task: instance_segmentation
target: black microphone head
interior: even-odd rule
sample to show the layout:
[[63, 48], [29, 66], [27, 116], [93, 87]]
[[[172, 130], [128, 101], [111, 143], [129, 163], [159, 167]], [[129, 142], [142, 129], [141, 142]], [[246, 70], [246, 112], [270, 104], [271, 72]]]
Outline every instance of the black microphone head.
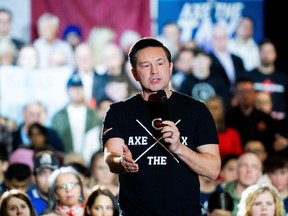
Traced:
[[166, 102], [167, 100], [167, 96], [165, 91], [163, 90], [160, 90], [158, 91], [157, 92], [158, 101], [160, 102]]

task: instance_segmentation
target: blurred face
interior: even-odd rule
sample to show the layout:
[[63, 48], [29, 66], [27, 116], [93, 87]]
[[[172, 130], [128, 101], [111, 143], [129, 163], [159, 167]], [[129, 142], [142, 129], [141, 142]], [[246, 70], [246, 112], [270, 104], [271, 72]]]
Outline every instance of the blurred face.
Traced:
[[169, 90], [169, 84], [172, 73], [173, 64], [169, 62], [167, 58], [163, 49], [159, 47], [147, 47], [137, 52], [137, 59], [135, 72], [133, 69], [133, 71], [136, 80], [140, 82], [144, 93], [151, 93], [157, 91], [161, 89], [165, 90], [167, 93]]
[[263, 216], [261, 215], [274, 216], [275, 214], [275, 204], [274, 199], [272, 195], [269, 191], [264, 191], [264, 192], [258, 195], [252, 205], [251, 212], [251, 216]]
[[193, 62], [193, 69], [194, 67], [193, 73], [195, 76], [201, 79], [203, 79], [207, 78], [210, 74], [210, 69], [211, 61], [210, 57], [204, 54], [198, 54], [198, 55], [194, 57]]
[[262, 175], [262, 163], [258, 157], [258, 156], [252, 153], [245, 153], [239, 158], [238, 163], [238, 179], [239, 183], [245, 187], [249, 186], [256, 183]]
[[36, 173], [35, 180], [37, 184], [37, 186], [39, 190], [42, 194], [47, 194], [49, 189], [48, 184], [48, 179], [52, 172], [53, 172], [52, 169], [46, 168], [44, 168], [40, 170]]
[[266, 152], [264, 144], [260, 141], [254, 140], [250, 140], [252, 141], [249, 141], [245, 144], [244, 151], [248, 151], [253, 152], [258, 155], [258, 156], [263, 163], [267, 158], [267, 152]]
[[27, 106], [24, 112], [24, 118], [25, 124], [29, 125], [28, 126], [32, 124], [33, 123], [40, 122], [42, 110], [41, 106], [38, 104], [31, 104]]
[[118, 101], [126, 99], [129, 95], [128, 84], [127, 82], [109, 82], [105, 87], [105, 91], [108, 97], [114, 101]]
[[214, 49], [220, 52], [224, 52], [228, 50], [227, 49], [228, 36], [223, 28], [219, 26], [217, 26], [213, 29], [212, 40], [212, 44]]
[[177, 25], [173, 24], [169, 24], [171, 25], [166, 25], [163, 29], [163, 36], [164, 34], [165, 38], [167, 38], [173, 42], [177, 45], [179, 42], [180, 37], [180, 33]]
[[70, 87], [68, 88], [68, 92], [70, 99], [70, 101], [76, 103], [83, 103], [85, 101], [84, 90], [82, 86], [78, 86], [80, 87], [72, 86], [74, 87]]
[[192, 65], [193, 55], [192, 51], [185, 50], [180, 53], [178, 58], [177, 59], [175, 63], [176, 70], [179, 71], [183, 72], [185, 74], [190, 74], [192, 73], [193, 63]]
[[277, 188], [279, 192], [288, 191], [288, 168], [279, 168], [281, 169], [277, 169], [268, 174], [269, 177], [273, 185]]
[[21, 199], [15, 197], [11, 197], [7, 203], [7, 216], [29, 216], [31, 215], [29, 207], [26, 202]]
[[276, 61], [277, 55], [274, 45], [271, 43], [264, 43], [260, 48], [260, 56], [261, 64], [264, 66], [268, 66], [272, 64]]
[[247, 82], [241, 82], [243, 83], [238, 83], [236, 87], [236, 97], [238, 101], [240, 106], [244, 108], [249, 108], [254, 106], [255, 102], [256, 93], [253, 86], [253, 83]]
[[207, 103], [206, 103], [209, 110], [210, 111], [215, 122], [218, 122], [222, 120], [223, 118], [224, 110], [223, 105], [221, 100], [217, 99], [210, 99], [212, 100], [208, 100]]
[[255, 107], [260, 110], [268, 114], [271, 114], [272, 108], [272, 104], [271, 95], [267, 92], [258, 92], [256, 96]]
[[38, 128], [34, 127], [33, 127], [31, 131], [31, 134], [29, 138], [32, 145], [32, 146], [37, 148], [42, 146], [45, 145], [46, 141], [46, 139], [45, 135], [41, 133], [41, 132]]
[[114, 184], [115, 178], [118, 176], [115, 174], [110, 172], [108, 167], [104, 160], [104, 157], [102, 156], [100, 156], [95, 160], [94, 165], [93, 176], [96, 180], [98, 184], [103, 185], [107, 185]]
[[46, 21], [42, 23], [38, 26], [38, 31], [39, 35], [49, 42], [53, 42], [55, 40], [57, 33], [58, 29], [52, 21]]
[[1, 35], [5, 36], [9, 34], [11, 22], [11, 19], [9, 14], [5, 12], [0, 12], [0, 35]]
[[36, 50], [32, 47], [25, 47], [20, 50], [18, 60], [18, 65], [22, 67], [29, 68], [35, 68], [37, 65], [37, 55]]
[[75, 59], [78, 70], [82, 72], [89, 72], [93, 70], [93, 59], [92, 52], [88, 45], [84, 44], [80, 44], [82, 45], [77, 46], [75, 50]]
[[223, 180], [223, 182], [227, 182], [231, 181], [236, 180], [238, 176], [237, 171], [237, 159], [231, 159], [222, 169], [220, 172], [220, 175]]
[[56, 187], [55, 196], [57, 197], [60, 204], [65, 205], [69, 207], [71, 207], [79, 203], [81, 195], [81, 190], [79, 182], [75, 175], [71, 173], [63, 173], [59, 175], [56, 181]]
[[103, 51], [102, 58], [102, 62], [107, 68], [109, 73], [116, 76], [119, 75], [122, 71], [122, 67], [124, 63], [124, 57], [120, 47], [117, 46], [113, 44], [108, 44]]
[[253, 34], [253, 28], [254, 28], [253, 24], [251, 20], [246, 18], [243, 18], [237, 30], [237, 36], [244, 39], [249, 39]]
[[102, 194], [95, 199], [94, 203], [91, 208], [90, 210], [91, 216], [113, 216], [113, 203], [110, 197], [106, 196]]

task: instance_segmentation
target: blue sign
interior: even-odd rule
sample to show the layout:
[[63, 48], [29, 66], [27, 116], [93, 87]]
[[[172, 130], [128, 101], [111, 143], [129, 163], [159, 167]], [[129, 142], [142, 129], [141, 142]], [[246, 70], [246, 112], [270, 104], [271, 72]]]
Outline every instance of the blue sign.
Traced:
[[158, 5], [158, 31], [161, 35], [161, 30], [164, 25], [169, 22], [176, 22], [181, 30], [181, 41], [185, 43], [192, 39], [199, 45], [203, 45], [210, 41], [211, 37], [212, 26], [217, 23], [226, 25], [230, 37], [233, 37], [238, 24], [241, 18], [245, 16], [252, 18], [254, 25], [254, 38], [257, 43], [262, 39], [263, 35], [264, 0], [245, 0], [247, 1], [225, 0], [221, 1], [213, 0], [202, 1], [198, 0], [185, 0], [159, 0]]

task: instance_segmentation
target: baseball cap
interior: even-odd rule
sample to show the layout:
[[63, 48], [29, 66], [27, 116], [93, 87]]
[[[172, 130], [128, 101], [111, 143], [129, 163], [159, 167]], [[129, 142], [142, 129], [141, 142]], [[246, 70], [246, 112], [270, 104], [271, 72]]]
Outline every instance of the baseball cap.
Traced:
[[69, 79], [67, 83], [67, 88], [72, 87], [78, 87], [83, 86], [83, 84], [79, 75], [77, 74], [73, 74]]
[[50, 168], [50, 169], [54, 170], [59, 168], [59, 162], [57, 157], [53, 153], [45, 152], [40, 155], [37, 155], [34, 160], [34, 168], [35, 172], [37, 172], [42, 169], [46, 168]]

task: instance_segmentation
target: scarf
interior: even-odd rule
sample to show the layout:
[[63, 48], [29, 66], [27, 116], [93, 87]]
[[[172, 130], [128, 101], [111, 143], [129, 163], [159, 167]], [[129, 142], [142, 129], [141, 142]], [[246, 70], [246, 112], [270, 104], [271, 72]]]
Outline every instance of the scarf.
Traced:
[[58, 212], [62, 214], [64, 214], [68, 216], [73, 216], [82, 215], [82, 214], [84, 210], [84, 204], [80, 203], [81, 204], [78, 204], [70, 208], [70, 207], [63, 205], [57, 204], [55, 208], [56, 212]]

